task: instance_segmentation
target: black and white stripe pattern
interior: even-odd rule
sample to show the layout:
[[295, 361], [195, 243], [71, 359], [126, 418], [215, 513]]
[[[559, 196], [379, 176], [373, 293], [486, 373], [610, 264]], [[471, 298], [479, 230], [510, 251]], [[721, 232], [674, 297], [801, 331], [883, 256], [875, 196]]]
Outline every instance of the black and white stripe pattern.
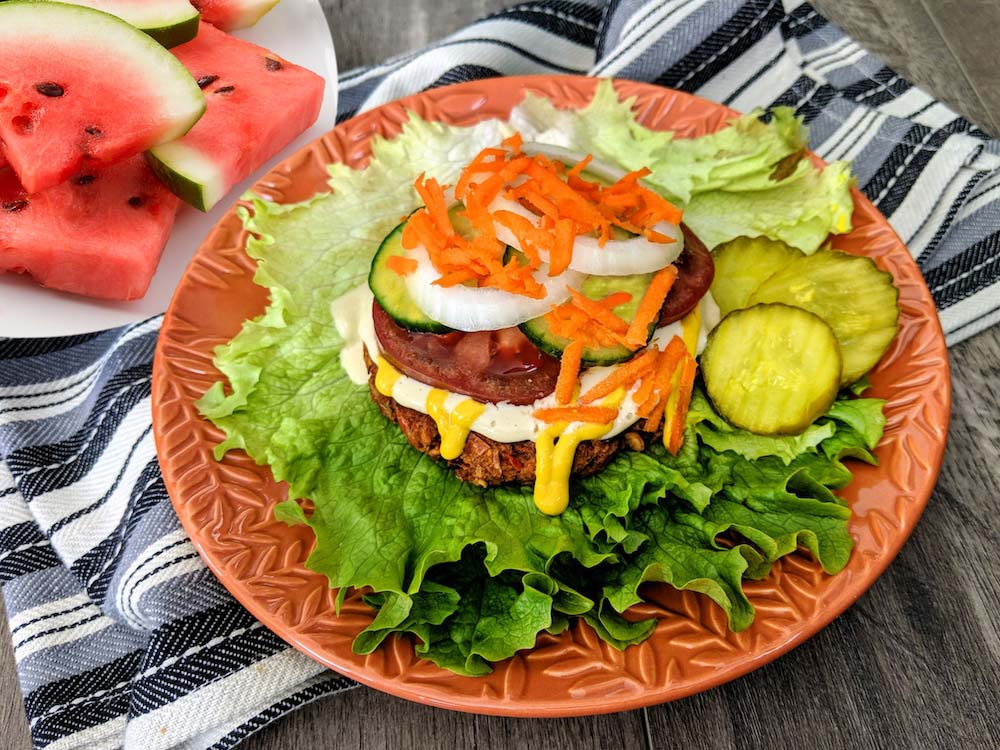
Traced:
[[[160, 318], [89, 336], [44, 340], [0, 340], [0, 572], [29, 723], [38, 748], [227, 748], [304, 703], [352, 686], [275, 638], [230, 597], [203, 565], [172, 512], [156, 462], [150, 426], [150, 365]], [[1000, 144], [874, 59], [807, 5], [793, 0], [541, 0], [519, 4], [480, 21], [433, 47], [342, 78], [340, 119], [414, 91], [477, 78], [528, 73], [588, 73], [651, 81], [685, 89], [743, 110], [780, 103], [795, 106], [810, 124], [813, 149], [829, 159], [853, 159], [860, 185], [905, 239], [924, 272], [952, 343], [1000, 321]]]

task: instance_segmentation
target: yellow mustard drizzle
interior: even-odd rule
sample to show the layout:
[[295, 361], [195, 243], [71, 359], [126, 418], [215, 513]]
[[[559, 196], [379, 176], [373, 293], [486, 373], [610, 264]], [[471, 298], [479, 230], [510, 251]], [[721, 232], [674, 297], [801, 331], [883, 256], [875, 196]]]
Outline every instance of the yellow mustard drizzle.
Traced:
[[444, 404], [450, 393], [440, 389], [432, 389], [426, 398], [426, 410], [435, 422], [441, 437], [440, 455], [443, 459], [450, 460], [458, 457], [462, 452], [469, 433], [474, 422], [484, 411], [484, 405], [472, 399], [464, 399], [450, 413]]
[[619, 408], [623, 402], [626, 392], [623, 387], [619, 387], [600, 402], [600, 406], [611, 408]]
[[536, 455], [536, 463], [534, 493], [534, 501], [537, 508], [542, 512], [552, 515], [560, 513], [568, 504], [568, 489], [563, 505], [559, 507], [559, 497], [554, 497], [552, 480], [555, 444], [556, 437], [566, 428], [567, 423], [561, 422], [552, 425], [541, 432], [535, 437]]
[[378, 392], [387, 397], [391, 397], [394, 386], [401, 376], [401, 373], [397, 370], [380, 354], [376, 360], [377, 370], [375, 380], [375, 385]]
[[[564, 435], [568, 423], [560, 422], [552, 425], [538, 434], [535, 440], [536, 450], [536, 473], [534, 489], [534, 503], [541, 512], [550, 515], [558, 515], [567, 509], [569, 498], [569, 482], [576, 451], [581, 442], [600, 438], [612, 428], [613, 423], [583, 425]], [[622, 388], [618, 388], [600, 402], [602, 406], [616, 408], [620, 406], [627, 392]]]
[[695, 356], [701, 327], [701, 317], [700, 304], [698, 304], [681, 320], [682, 338], [687, 348], [692, 355]]
[[611, 428], [612, 424], [585, 424], [563, 435], [567, 423], [556, 423], [539, 434], [536, 439], [536, 475], [534, 489], [534, 501], [537, 508], [542, 512], [549, 515], [558, 515], [567, 509], [569, 499], [569, 479], [577, 447], [582, 441], [600, 438]]

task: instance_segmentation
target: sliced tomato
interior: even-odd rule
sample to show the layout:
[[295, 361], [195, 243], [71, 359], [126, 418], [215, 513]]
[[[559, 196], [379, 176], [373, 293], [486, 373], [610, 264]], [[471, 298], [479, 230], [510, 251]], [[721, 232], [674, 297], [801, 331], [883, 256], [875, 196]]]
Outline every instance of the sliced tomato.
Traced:
[[678, 269], [678, 276], [666, 298], [660, 314], [659, 325], [663, 326], [682, 318], [691, 311], [708, 290], [714, 278], [714, 263], [708, 249], [686, 225], [682, 224], [681, 228], [684, 235], [684, 249], [675, 264]]
[[397, 325], [375, 301], [373, 309], [375, 332], [385, 358], [403, 373], [428, 385], [467, 395], [479, 401], [497, 403], [530, 404], [554, 391], [559, 371], [559, 361], [538, 349], [516, 328], [470, 333], [454, 332], [442, 335], [410, 332]]

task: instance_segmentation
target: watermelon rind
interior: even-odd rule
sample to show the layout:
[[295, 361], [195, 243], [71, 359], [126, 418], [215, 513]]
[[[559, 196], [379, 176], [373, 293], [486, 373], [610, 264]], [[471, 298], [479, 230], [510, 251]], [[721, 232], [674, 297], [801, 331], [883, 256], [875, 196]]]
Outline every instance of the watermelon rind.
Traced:
[[196, 38], [199, 27], [200, 15], [196, 11], [194, 15], [183, 21], [175, 24], [150, 28], [142, 28], [142, 30], [166, 48], [171, 48]]
[[208, 211], [222, 198], [226, 191], [226, 182], [224, 176], [216, 169], [214, 164], [197, 151], [177, 142], [170, 142], [154, 148], [146, 153], [147, 161], [155, 174], [173, 193], [187, 203], [204, 212]]
[[138, 68], [148, 72], [149, 90], [155, 93], [171, 123], [158, 138], [161, 144], [183, 136], [200, 119], [206, 108], [204, 93], [184, 66], [150, 36], [115, 16], [88, 7], [44, 0], [10, 0], [0, 3], [0, 51], [20, 41], [37, 36], [57, 51], [60, 44], [94, 44], [95, 48], [114, 53], [114, 61], [106, 64], [112, 68], [128, 59]]
[[198, 33], [200, 14], [187, 0], [144, 0], [140, 2], [125, 0], [59, 0], [59, 2], [88, 7], [114, 15], [146, 33], [167, 49], [194, 39]]

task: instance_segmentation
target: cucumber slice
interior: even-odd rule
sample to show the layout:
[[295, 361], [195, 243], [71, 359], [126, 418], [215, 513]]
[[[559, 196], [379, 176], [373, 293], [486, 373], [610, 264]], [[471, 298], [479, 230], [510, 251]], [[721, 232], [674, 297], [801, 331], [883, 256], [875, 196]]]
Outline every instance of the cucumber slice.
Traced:
[[410, 331], [443, 334], [453, 330], [425, 315], [412, 298], [403, 278], [387, 267], [388, 258], [393, 255], [406, 256], [401, 241], [405, 221], [395, 228], [382, 242], [373, 260], [368, 280], [369, 286], [375, 298], [388, 315], [400, 326]]
[[828, 410], [839, 390], [842, 363], [839, 344], [832, 328], [820, 317], [803, 309], [783, 304], [758, 304], [730, 313], [710, 334], [700, 364], [708, 395], [721, 415], [734, 426], [759, 434], [797, 434]]
[[745, 308], [751, 295], [761, 283], [788, 263], [803, 255], [799, 250], [782, 242], [763, 237], [739, 237], [716, 248], [712, 253], [715, 266], [715, 275], [710, 289], [723, 317], [733, 310]]
[[[613, 313], [627, 322], [631, 322], [655, 273], [621, 276], [586, 276], [578, 290], [588, 298], [598, 301], [615, 292], [629, 292], [633, 297], [627, 302], [612, 309]], [[571, 340], [553, 333], [545, 316], [540, 316], [521, 325], [520, 329], [539, 349], [556, 357], [560, 357]], [[584, 348], [581, 364], [585, 367], [614, 364], [631, 358], [636, 352], [621, 345]], [[647, 342], [658, 324], [655, 319], [650, 325], [647, 335]]]
[[898, 291], [893, 284], [891, 275], [879, 269], [872, 259], [833, 250], [821, 250], [812, 255], [796, 258], [765, 280], [751, 295], [749, 304], [780, 302], [802, 308], [818, 315], [828, 323], [837, 336], [843, 358], [842, 385], [852, 383], [874, 367], [890, 345], [898, 329]]
[[116, 16], [144, 32], [165, 47], [170, 48], [194, 39], [198, 34], [200, 14], [187, 0], [143, 0], [139, 2], [135, 0], [59, 0], [65, 3], [90, 7]]

